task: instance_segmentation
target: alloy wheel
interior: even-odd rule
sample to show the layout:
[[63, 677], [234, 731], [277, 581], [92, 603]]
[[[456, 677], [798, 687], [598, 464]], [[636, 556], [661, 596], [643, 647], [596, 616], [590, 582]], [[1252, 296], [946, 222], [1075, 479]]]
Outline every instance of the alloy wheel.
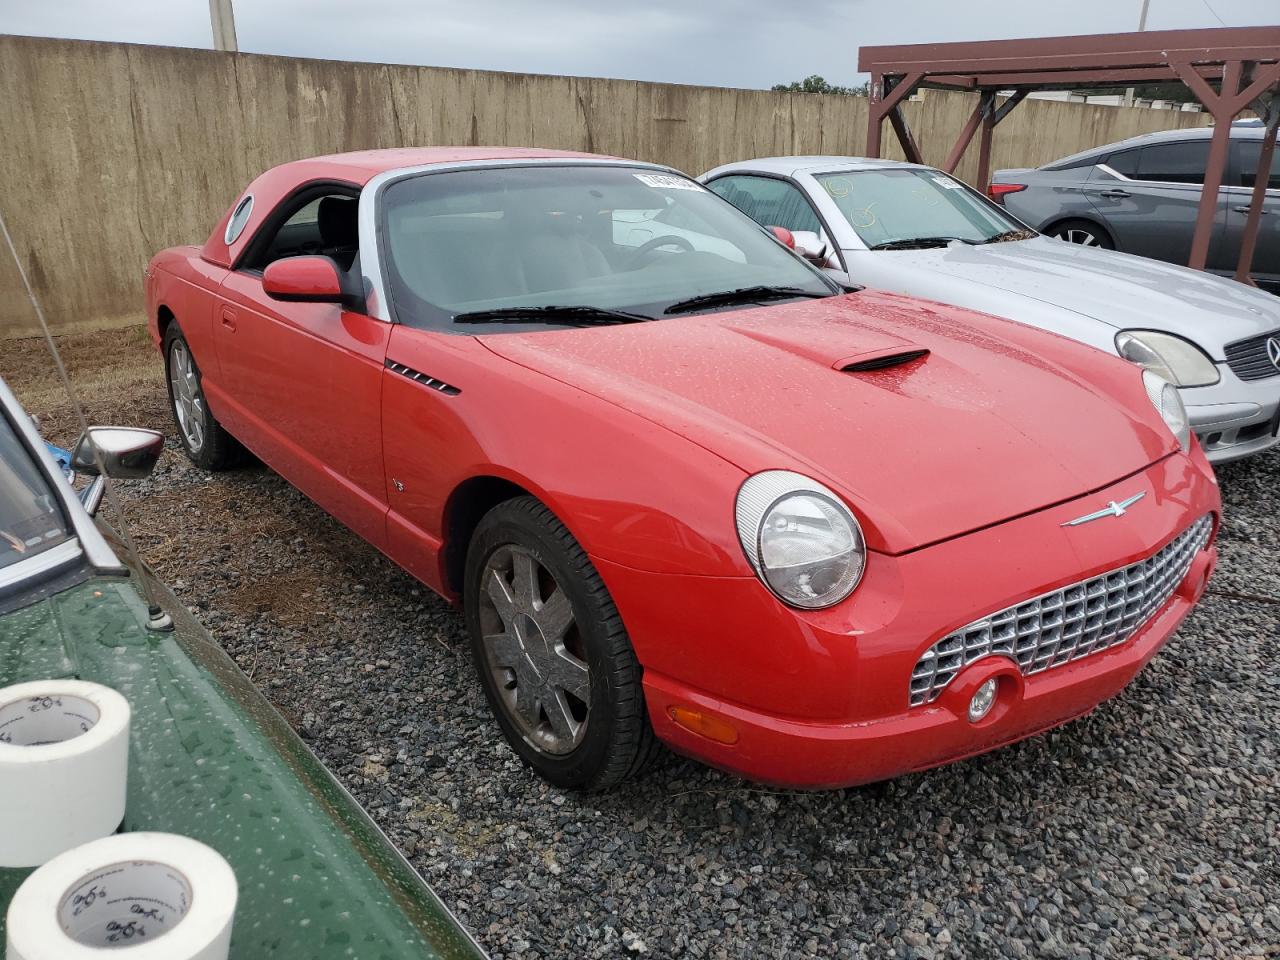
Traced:
[[187, 346], [180, 338], [171, 342], [169, 357], [169, 375], [172, 405], [176, 422], [190, 451], [197, 454], [204, 444], [205, 424], [204, 402], [194, 361]]
[[493, 677], [501, 705], [527, 742], [536, 749], [552, 755], [566, 755], [581, 743], [586, 732], [591, 700], [591, 680], [571, 601], [550, 571], [528, 549], [512, 543], [495, 548], [483, 568], [479, 609], [484, 661]]
[[1069, 228], [1058, 233], [1057, 236], [1066, 242], [1085, 246], [1101, 246], [1100, 242], [1097, 236], [1089, 230], [1078, 228]]

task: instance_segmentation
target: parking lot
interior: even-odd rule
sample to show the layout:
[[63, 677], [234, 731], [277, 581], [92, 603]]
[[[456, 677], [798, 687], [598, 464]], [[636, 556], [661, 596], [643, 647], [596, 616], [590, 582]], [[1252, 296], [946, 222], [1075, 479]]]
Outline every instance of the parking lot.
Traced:
[[[1205, 600], [1164, 651], [1121, 697], [1065, 728], [991, 755], [869, 788], [825, 793], [773, 792], [665, 754], [642, 780], [604, 797], [559, 793], [525, 770], [499, 735], [473, 673], [461, 617], [260, 465], [212, 477], [193, 468], [172, 441], [152, 480], [119, 485], [140, 551], [354, 794], [494, 957], [1006, 956], [1011, 957], [1280, 956], [1280, 789], [1274, 733], [1280, 693], [1280, 454], [1220, 469], [1225, 506], [1219, 569]], [[160, 369], [141, 328], [64, 338], [61, 346], [92, 421], [157, 426], [172, 434]], [[0, 372], [54, 441], [70, 441], [76, 430], [42, 341], [6, 342]]]

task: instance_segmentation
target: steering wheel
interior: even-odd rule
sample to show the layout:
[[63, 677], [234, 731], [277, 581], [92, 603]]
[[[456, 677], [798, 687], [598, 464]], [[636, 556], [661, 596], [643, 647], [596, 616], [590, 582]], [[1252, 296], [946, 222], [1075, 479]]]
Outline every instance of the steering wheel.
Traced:
[[646, 242], [634, 250], [628, 259], [628, 267], [633, 268], [639, 265], [642, 260], [661, 247], [673, 245], [681, 248], [683, 252], [690, 253], [696, 251], [691, 242], [682, 237], [674, 235], [666, 235], [654, 238]]

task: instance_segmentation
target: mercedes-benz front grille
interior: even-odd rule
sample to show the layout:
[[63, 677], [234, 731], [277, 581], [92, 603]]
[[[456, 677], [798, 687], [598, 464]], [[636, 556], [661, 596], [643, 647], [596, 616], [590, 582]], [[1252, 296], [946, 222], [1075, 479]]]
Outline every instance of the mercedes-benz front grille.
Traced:
[[909, 704], [915, 707], [935, 700], [963, 667], [985, 656], [1000, 655], [1016, 661], [1024, 675], [1030, 675], [1101, 651], [1126, 641], [1170, 598], [1187, 573], [1196, 554], [1206, 546], [1214, 523], [1208, 514], [1148, 558], [1034, 598], [995, 613], [955, 631], [933, 644], [917, 662], [910, 679]]
[[1268, 349], [1268, 342], [1274, 338], [1280, 338], [1280, 329], [1269, 333], [1228, 344], [1224, 349], [1226, 361], [1235, 374], [1242, 380], [1258, 380], [1280, 375], [1280, 368], [1273, 360]]

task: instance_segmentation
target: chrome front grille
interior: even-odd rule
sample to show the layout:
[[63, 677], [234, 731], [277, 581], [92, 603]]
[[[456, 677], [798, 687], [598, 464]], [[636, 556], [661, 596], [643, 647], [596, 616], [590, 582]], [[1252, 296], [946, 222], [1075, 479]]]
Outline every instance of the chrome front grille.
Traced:
[[1280, 330], [1272, 332], [1227, 345], [1224, 349], [1226, 361], [1235, 374], [1242, 380], [1258, 380], [1280, 375], [1280, 368], [1271, 358], [1268, 351], [1268, 341], [1273, 338], [1280, 338]]
[[1196, 554], [1207, 544], [1212, 528], [1212, 516], [1206, 515], [1149, 558], [1031, 599], [974, 622], [942, 638], [927, 650], [911, 672], [909, 705], [918, 706], [935, 700], [963, 667], [985, 656], [1000, 655], [1015, 660], [1026, 676], [1099, 652], [1128, 640], [1168, 600], [1187, 573]]

